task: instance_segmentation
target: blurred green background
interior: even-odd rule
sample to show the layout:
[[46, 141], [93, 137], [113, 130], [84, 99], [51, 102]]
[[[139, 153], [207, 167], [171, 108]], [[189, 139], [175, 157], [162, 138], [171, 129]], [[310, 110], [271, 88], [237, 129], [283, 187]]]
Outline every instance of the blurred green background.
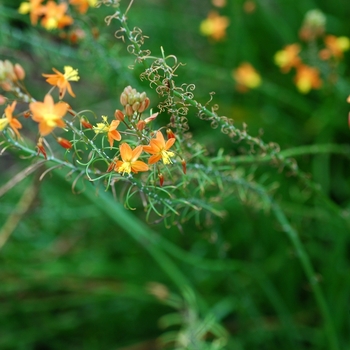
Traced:
[[[85, 194], [72, 194], [71, 180], [58, 173], [49, 174], [40, 182], [41, 169], [23, 180], [0, 198], [0, 230], [17, 209], [21, 218], [11, 235], [0, 248], [0, 349], [115, 349], [134, 350], [157, 349], [156, 339], [169, 330], [160, 328], [159, 318], [175, 311], [149, 294], [146, 287], [151, 282], [161, 283], [174, 293], [182, 295], [171, 277], [162, 268], [161, 260], [155, 261], [149, 253], [148, 242], [137, 242]], [[246, 0], [229, 0], [224, 8], [215, 8], [209, 0], [136, 0], [128, 14], [130, 28], [138, 25], [149, 38], [145, 45], [158, 57], [162, 45], [166, 54], [174, 54], [185, 66], [179, 68], [177, 82], [195, 83], [195, 99], [204, 104], [209, 98], [209, 92], [215, 91], [214, 100], [220, 107], [218, 113], [232, 118], [240, 129], [245, 122], [251, 135], [262, 133], [264, 142], [277, 142], [282, 149], [319, 144], [349, 145], [347, 97], [350, 93], [349, 64], [350, 53], [346, 53], [337, 68], [338, 78], [334, 84], [327, 83], [320, 89], [305, 95], [299, 93], [293, 82], [293, 73], [282, 74], [273, 61], [274, 54], [286, 45], [300, 41], [298, 34], [306, 12], [318, 8], [326, 17], [326, 33], [350, 37], [350, 4], [344, 0], [283, 0], [263, 0], [249, 1], [255, 5], [253, 12], [246, 12]], [[212, 313], [229, 334], [227, 349], [310, 349], [329, 350], [320, 311], [294, 248], [271, 212], [257, 208], [238, 197], [219, 202], [220, 208], [227, 213], [223, 218], [208, 218], [198, 226], [191, 220], [183, 225], [181, 230], [177, 227], [165, 228], [162, 223], [149, 225], [155, 236], [165, 238], [154, 248], [162, 251], [191, 283], [197, 299], [199, 314]], [[106, 27], [103, 18], [114, 11], [110, 8], [90, 9], [86, 16], [76, 17], [74, 25], [85, 30], [86, 37], [77, 44], [72, 44], [54, 32], [31, 26], [28, 17], [17, 13], [20, 1], [0, 0], [0, 58], [20, 63], [27, 70], [26, 85], [35, 98], [40, 98], [49, 90], [40, 74], [69, 65], [79, 69], [80, 81], [73, 86], [77, 97], [66, 99], [75, 109], [92, 109], [98, 114], [113, 115], [115, 109], [120, 108], [119, 95], [127, 84], [146, 91], [155, 107], [159, 98], [147, 84], [138, 79], [143, 67], [128, 69], [135, 59], [127, 53], [125, 44], [113, 37], [119, 23]], [[297, 230], [315, 269], [327, 302], [340, 350], [350, 347], [350, 313], [349, 156], [326, 153], [298, 157], [299, 167], [318, 184], [322, 195], [318, 197], [296, 178], [268, 164], [254, 164], [249, 169], [264, 187], [278, 187], [276, 197], [293, 227]], [[210, 155], [222, 148], [232, 156], [246, 154], [249, 146], [234, 143], [189, 112], [188, 119], [195, 140], [207, 147]], [[245, 61], [250, 62], [260, 74], [263, 82], [260, 87], [242, 94], [236, 88], [231, 72]], [[212, 9], [229, 18], [225, 39], [217, 41], [200, 34], [200, 25]], [[6, 151], [0, 158], [0, 180], [4, 184], [29, 165], [31, 161]], [[165, 113], [158, 117], [159, 126], [168, 123], [169, 116]], [[140, 207], [134, 214], [134, 220], [145, 221]], [[27, 207], [21, 214], [21, 204]], [[35, 134], [28, 130], [28, 138]]]

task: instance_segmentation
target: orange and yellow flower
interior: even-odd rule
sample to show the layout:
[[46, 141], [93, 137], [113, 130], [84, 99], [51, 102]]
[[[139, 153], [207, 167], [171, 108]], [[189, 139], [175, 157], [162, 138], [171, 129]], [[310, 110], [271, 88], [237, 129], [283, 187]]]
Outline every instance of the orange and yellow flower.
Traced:
[[41, 136], [45, 136], [49, 134], [57, 127], [65, 128], [65, 123], [62, 119], [66, 114], [69, 106], [65, 103], [55, 103], [51, 95], [47, 94], [44, 99], [44, 102], [33, 102], [28, 105], [32, 113], [32, 119], [39, 123], [39, 131]]
[[343, 53], [348, 50], [350, 49], [350, 40], [349, 38], [344, 36], [338, 37], [337, 37], [333, 35], [327, 35], [324, 40], [326, 47], [326, 48], [320, 51], [320, 58], [326, 60], [332, 57], [339, 59], [343, 58]]
[[202, 35], [210, 37], [218, 41], [226, 37], [226, 29], [229, 25], [229, 21], [228, 17], [222, 16], [221, 16], [215, 11], [210, 11], [207, 18], [201, 22], [200, 27], [200, 31]]
[[81, 78], [78, 75], [78, 70], [74, 69], [70, 66], [65, 66], [64, 69], [64, 74], [63, 74], [54, 68], [51, 69], [57, 74], [42, 74], [46, 79], [47, 77], [46, 81], [50, 84], [59, 88], [59, 92], [60, 98], [61, 100], [63, 98], [67, 90], [69, 94], [73, 97], [75, 97], [75, 94], [73, 92], [70, 84], [69, 81], [77, 81]]
[[142, 161], [137, 160], [140, 156], [142, 152], [143, 148], [141, 145], [137, 146], [133, 151], [127, 143], [122, 143], [119, 147], [120, 151], [120, 155], [122, 159], [117, 161], [114, 169], [119, 173], [126, 174], [124, 173], [130, 174], [131, 172], [136, 173], [144, 171], [148, 171], [149, 169], [148, 165]]
[[19, 7], [18, 12], [21, 14], [25, 14], [30, 13], [30, 17], [31, 23], [32, 25], [36, 25], [38, 21], [38, 19], [43, 13], [44, 6], [40, 4], [44, 1], [42, 0], [29, 0], [29, 2], [22, 2]]
[[69, 3], [72, 5], [77, 7], [77, 11], [81, 13], [81, 14], [85, 14], [87, 11], [89, 7], [93, 7], [96, 5], [97, 1], [98, 0], [69, 0]]
[[0, 119], [0, 131], [4, 130], [7, 126], [10, 126], [17, 136], [18, 137], [20, 137], [20, 134], [18, 130], [22, 128], [22, 124], [15, 118], [13, 117], [13, 113], [15, 109], [17, 101], [15, 101], [10, 105], [8, 105], [5, 109], [5, 117], [7, 118]]
[[284, 49], [277, 52], [274, 56], [274, 61], [276, 65], [280, 67], [282, 72], [286, 73], [290, 71], [291, 68], [296, 67], [301, 63], [299, 56], [298, 56], [301, 50], [301, 49], [300, 45], [295, 43], [296, 44], [287, 45]]
[[121, 140], [121, 134], [116, 130], [120, 123], [120, 121], [118, 120], [113, 120], [110, 125], [107, 120], [107, 116], [102, 116], [103, 122], [104, 123], [97, 123], [97, 125], [93, 127], [93, 131], [94, 130], [96, 134], [106, 133], [111, 148], [112, 148], [114, 141], [114, 140], [119, 141]]
[[48, 30], [57, 29], [55, 28], [61, 29], [66, 26], [73, 24], [73, 18], [66, 14], [68, 8], [68, 4], [64, 2], [59, 4], [51, 0], [47, 2], [46, 6], [44, 6], [42, 11], [44, 16], [41, 23], [44, 28]]
[[311, 89], [317, 89], [321, 87], [322, 83], [322, 81], [319, 75], [319, 70], [316, 68], [308, 66], [303, 64], [303, 65], [298, 66], [295, 78], [295, 83], [299, 91], [304, 94], [308, 93]]
[[250, 63], [244, 62], [238, 68], [233, 71], [232, 75], [235, 80], [237, 83], [237, 89], [242, 92], [246, 92], [249, 88], [251, 89], [256, 88], [261, 85], [261, 77], [259, 74]]
[[149, 164], [153, 164], [157, 162], [162, 159], [162, 160], [164, 164], [168, 164], [172, 163], [171, 158], [175, 156], [174, 152], [168, 151], [173, 145], [174, 144], [176, 140], [175, 138], [171, 138], [169, 139], [165, 142], [163, 135], [159, 130], [156, 135], [156, 138], [150, 140], [150, 144], [146, 146], [143, 146], [143, 150], [148, 153], [152, 154], [148, 161]]

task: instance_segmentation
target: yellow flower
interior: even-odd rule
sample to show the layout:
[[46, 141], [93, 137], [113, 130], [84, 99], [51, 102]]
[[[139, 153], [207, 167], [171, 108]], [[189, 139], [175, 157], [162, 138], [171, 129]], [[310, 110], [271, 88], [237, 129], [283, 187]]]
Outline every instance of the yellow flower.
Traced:
[[305, 65], [300, 65], [297, 69], [297, 73], [295, 77], [295, 83], [299, 91], [304, 94], [308, 93], [311, 89], [317, 89], [321, 87], [322, 83], [322, 82], [319, 76], [319, 72], [316, 68]]
[[45, 136], [49, 134], [53, 131], [55, 127], [60, 127], [64, 128], [65, 124], [62, 119], [66, 113], [68, 109], [68, 105], [65, 103], [59, 103], [55, 104], [53, 99], [51, 95], [47, 94], [44, 99], [44, 102], [33, 102], [28, 105], [32, 113], [32, 119], [39, 123], [39, 131], [41, 136]]
[[73, 92], [70, 84], [69, 81], [77, 81], [81, 78], [78, 75], [78, 70], [74, 69], [70, 66], [64, 66], [64, 74], [63, 74], [54, 68], [51, 69], [57, 74], [42, 74], [46, 79], [47, 77], [46, 81], [50, 84], [59, 88], [59, 92], [60, 98], [61, 100], [63, 98], [67, 90], [69, 94], [73, 97], [75, 97], [75, 94]]
[[249, 88], [254, 89], [252, 88], [256, 88], [261, 85], [261, 77], [259, 74], [250, 63], [244, 62], [238, 68], [233, 71], [232, 75], [238, 85], [237, 84], [237, 89], [242, 92], [246, 92]]
[[55, 28], [61, 29], [66, 26], [73, 24], [73, 18], [66, 14], [68, 7], [68, 3], [63, 3], [57, 4], [51, 0], [43, 7], [43, 14], [44, 16], [41, 23], [44, 28], [48, 30], [57, 29]]
[[228, 18], [224, 16], [220, 16], [216, 11], [210, 11], [207, 18], [201, 22], [200, 27], [200, 31], [202, 35], [211, 37], [215, 40], [219, 40], [223, 39], [226, 35], [226, 29], [229, 25], [229, 20]]
[[120, 155], [123, 161], [117, 160], [115, 167], [115, 171], [123, 174], [124, 175], [125, 173], [130, 174], [131, 172], [136, 173], [143, 171], [147, 171], [150, 169], [146, 163], [137, 160], [142, 152], [142, 146], [140, 145], [133, 150], [131, 148], [127, 143], [124, 143], [119, 146], [120, 151]]
[[0, 119], [0, 131], [4, 130], [8, 125], [10, 126], [17, 136], [18, 137], [20, 137], [20, 134], [18, 130], [22, 128], [22, 124], [15, 118], [13, 117], [13, 113], [16, 106], [17, 101], [15, 101], [10, 105], [8, 105], [5, 109], [5, 114], [6, 118], [4, 118]]
[[300, 45], [298, 44], [292, 44], [291, 45], [287, 45], [284, 49], [277, 52], [274, 56], [274, 60], [275, 64], [281, 68], [282, 72], [286, 73], [289, 72], [292, 67], [297, 67], [301, 62], [301, 61], [298, 55], [301, 50]]
[[107, 134], [108, 140], [110, 144], [111, 149], [112, 148], [114, 141], [114, 140], [119, 141], [121, 140], [121, 134], [116, 130], [120, 123], [120, 121], [118, 120], [113, 120], [110, 125], [107, 120], [107, 116], [102, 116], [103, 120], [103, 123], [97, 123], [97, 125], [93, 127], [93, 131], [94, 130], [96, 134], [105, 133]]
[[98, 0], [69, 0], [69, 3], [72, 5], [77, 7], [78, 12], [79, 12], [82, 14], [86, 13], [89, 7], [93, 7], [96, 5], [97, 1]]
[[158, 131], [155, 139], [151, 139], [150, 141], [150, 145], [144, 146], [143, 145], [143, 150], [148, 153], [152, 154], [148, 161], [149, 164], [153, 164], [157, 162], [158, 162], [161, 158], [164, 164], [168, 164], [172, 163], [170, 158], [175, 156], [174, 152], [168, 151], [172, 146], [175, 142], [176, 140], [177, 139], [173, 138], [168, 139], [165, 143], [164, 137], [160, 131]]

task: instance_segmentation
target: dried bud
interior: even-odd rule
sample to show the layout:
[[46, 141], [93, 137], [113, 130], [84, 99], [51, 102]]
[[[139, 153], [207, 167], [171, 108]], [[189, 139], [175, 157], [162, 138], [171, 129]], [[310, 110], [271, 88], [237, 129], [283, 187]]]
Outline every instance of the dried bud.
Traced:
[[176, 137], [172, 130], [171, 129], [167, 129], [166, 132], [167, 133], [167, 137], [168, 139], [175, 138], [176, 138]]
[[25, 78], [25, 72], [23, 68], [20, 64], [17, 63], [15, 64], [13, 69], [15, 74], [17, 78], [17, 79], [22, 80]]
[[23, 114], [23, 115], [25, 118], [29, 118], [31, 115], [32, 114], [28, 111], [25, 111]]
[[37, 156], [38, 155], [41, 153], [44, 157], [46, 160], [47, 158], [47, 156], [46, 151], [43, 145], [43, 140], [41, 137], [38, 139], [37, 146], [36, 146], [38, 150]]
[[116, 119], [122, 122], [122, 120], [123, 122], [125, 117], [124, 114], [121, 112], [123, 111], [121, 111], [117, 109], [118, 110], [116, 110], [114, 115]]
[[71, 149], [72, 147], [72, 143], [66, 139], [59, 137], [58, 136], [57, 141], [63, 148], [67, 149]]
[[82, 118], [81, 119], [81, 123], [84, 128], [89, 129], [93, 129], [93, 125], [89, 123], [86, 119]]
[[158, 175], [159, 179], [160, 187], [162, 187], [164, 182], [164, 177], [162, 173], [159, 173]]
[[184, 159], [181, 161], [183, 173], [186, 174], [187, 169], [186, 166], [186, 162]]

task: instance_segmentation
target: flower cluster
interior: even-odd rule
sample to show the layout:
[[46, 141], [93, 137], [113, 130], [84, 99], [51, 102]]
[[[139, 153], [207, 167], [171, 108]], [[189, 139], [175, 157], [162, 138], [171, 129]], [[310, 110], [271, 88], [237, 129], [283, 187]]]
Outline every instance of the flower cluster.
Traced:
[[[325, 34], [325, 29], [326, 17], [318, 10], [312, 10], [307, 13], [299, 34], [302, 40], [312, 44], [307, 46], [306, 50], [310, 51], [305, 53], [300, 43], [289, 44], [275, 54], [274, 59], [276, 65], [279, 66], [283, 73], [288, 73], [291, 69], [295, 69], [295, 74], [294, 81], [299, 92], [305, 94], [309, 92], [313, 89], [319, 89], [322, 85], [323, 81], [321, 75], [319, 67], [324, 67], [323, 71], [328, 72], [328, 76], [334, 82], [333, 69], [343, 57], [343, 53], [350, 49], [350, 42], [349, 38], [343, 36], [337, 37], [333, 35]], [[314, 48], [318, 46], [318, 40], [322, 40], [324, 46], [318, 49], [315, 55]], [[306, 58], [312, 57], [312, 64], [305, 63]], [[324, 62], [328, 62], [328, 66], [324, 66]]]
[[[64, 74], [53, 67], [54, 74], [42, 74], [48, 84], [52, 86], [51, 90], [47, 93], [42, 101], [37, 101], [27, 94], [23, 86], [18, 87], [16, 83], [18, 79], [23, 79], [25, 75], [23, 68], [19, 64], [13, 65], [10, 61], [0, 62], [0, 86], [7, 92], [13, 92], [17, 97], [12, 103], [7, 105], [0, 121], [0, 131], [4, 132], [9, 130], [18, 141], [22, 139], [19, 130], [24, 127], [18, 118], [29, 118], [38, 124], [38, 138], [36, 144], [37, 154], [47, 158], [48, 135], [53, 136], [57, 143], [62, 147], [78, 154], [78, 144], [82, 143], [91, 147], [93, 152], [99, 155], [99, 159], [108, 164], [107, 174], [113, 171], [120, 176], [128, 175], [153, 170], [159, 179], [160, 185], [163, 185], [164, 177], [161, 171], [162, 166], [168, 166], [174, 163], [174, 157], [179, 154], [171, 150], [176, 140], [174, 133], [168, 128], [166, 141], [161, 130], [151, 130], [150, 125], [159, 115], [151, 112], [149, 116], [143, 117], [143, 113], [149, 108], [150, 101], [145, 92], [140, 93], [130, 86], [126, 87], [120, 95], [120, 100], [123, 110], [116, 109], [112, 120], [105, 115], [101, 116], [101, 121], [94, 123], [80, 112], [76, 112], [63, 100], [67, 91], [73, 98], [75, 96], [70, 82], [79, 82], [78, 70], [68, 66], [64, 66]], [[28, 103], [28, 109], [15, 115], [15, 111], [18, 101]], [[56, 135], [57, 128], [60, 132], [74, 134], [73, 140]], [[103, 143], [104, 138], [107, 138], [110, 151], [115, 153], [111, 156], [107, 155]], [[55, 101], [52, 93], [54, 89], [58, 89], [59, 94], [58, 101]], [[186, 173], [186, 163], [181, 157], [182, 171]], [[75, 126], [75, 121], [79, 121], [80, 129]], [[88, 137], [89, 130], [93, 132], [92, 136]], [[114, 147], [114, 142], [119, 142], [118, 147]], [[22, 88], [21, 94], [15, 93]], [[18, 95], [27, 97], [18, 99]], [[4, 102], [8, 99], [3, 96]], [[73, 116], [68, 119], [69, 115]]]
[[62, 2], [58, 3], [52, 0], [48, 0], [45, 5], [43, 2], [45, 0], [30, 0], [27, 2], [22, 2], [18, 10], [20, 14], [30, 14], [30, 18], [32, 25], [37, 25], [39, 19], [41, 24], [46, 30], [61, 29], [71, 25], [74, 21], [71, 15], [68, 15], [69, 5], [72, 5], [79, 13], [83, 14], [87, 12], [88, 8], [96, 5], [97, 0], [69, 0], [69, 2]]

